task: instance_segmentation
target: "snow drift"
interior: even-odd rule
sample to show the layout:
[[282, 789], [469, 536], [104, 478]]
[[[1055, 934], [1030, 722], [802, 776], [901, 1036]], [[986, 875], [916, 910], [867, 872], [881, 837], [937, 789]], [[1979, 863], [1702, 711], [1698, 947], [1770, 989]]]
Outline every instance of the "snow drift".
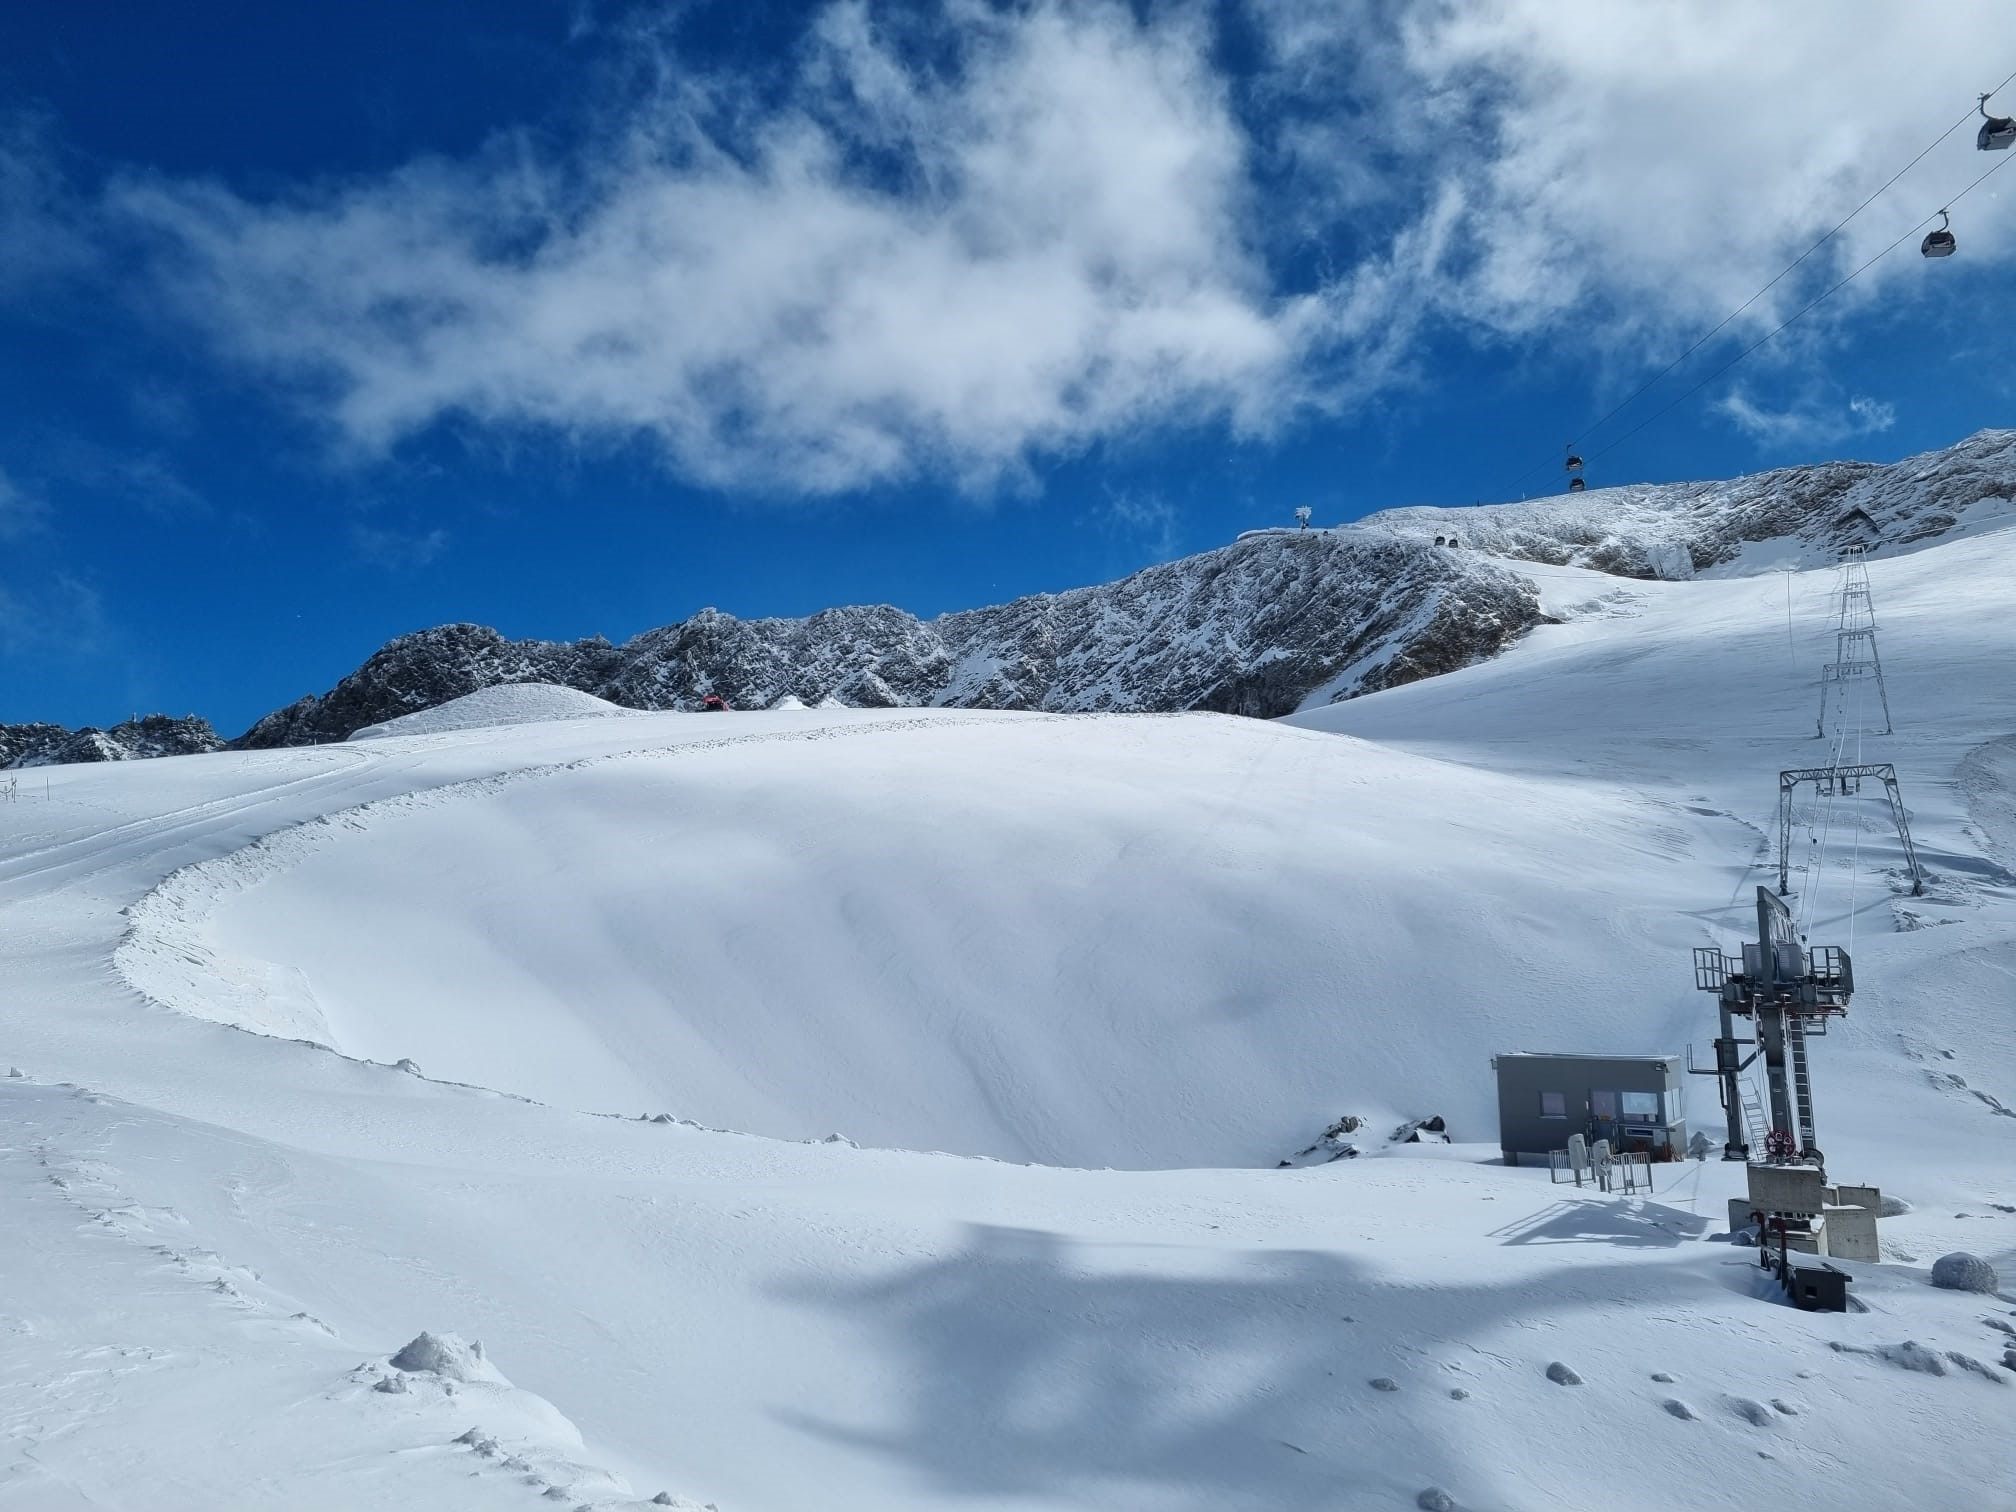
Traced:
[[623, 716], [634, 712], [575, 689], [546, 683], [524, 683], [485, 688], [435, 706], [357, 730], [348, 738], [362, 740], [431, 734], [572, 719]]

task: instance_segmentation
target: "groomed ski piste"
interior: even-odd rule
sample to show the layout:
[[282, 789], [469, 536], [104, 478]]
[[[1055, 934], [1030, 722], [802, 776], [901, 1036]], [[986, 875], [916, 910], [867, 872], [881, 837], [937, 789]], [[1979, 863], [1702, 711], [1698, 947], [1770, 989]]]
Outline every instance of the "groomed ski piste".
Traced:
[[[1862, 749], [1897, 766], [1932, 886], [1913, 898], [1880, 804], [1839, 804], [1828, 848], [1799, 847], [1812, 939], [1854, 945], [1859, 990], [1847, 1022], [1814, 1048], [1819, 1127], [1831, 1172], [1909, 1203], [1884, 1223], [1885, 1265], [1852, 1265], [1858, 1312], [1799, 1313], [1723, 1232], [1742, 1169], [1713, 1160], [1657, 1167], [1651, 1198], [1601, 1197], [1498, 1162], [1490, 1055], [1518, 1048], [1677, 1053], [1714, 1035], [1689, 948], [1745, 938], [1754, 886], [1772, 880], [1777, 770], [1824, 759], [1813, 733], [1834, 571], [1815, 558], [1663, 583], [1523, 563], [1556, 618], [1491, 663], [1282, 721], [815, 709], [619, 718], [518, 693], [506, 725], [441, 716], [344, 745], [49, 769], [17, 784], [0, 857], [0, 1507], [38, 1511], [701, 1506], [746, 1512], [860, 1509], [1987, 1508], [2011, 1506], [2012, 1299], [1931, 1288], [1931, 1260], [1964, 1248], [2016, 1275], [2016, 531], [2003, 518], [1870, 564], [1897, 733]], [[1342, 1113], [1366, 1119], [1359, 1159], [1277, 1170]], [[1387, 1144], [1390, 1125], [1443, 1116], [1452, 1145]], [[1690, 1126], [1718, 1133], [1713, 1082], [1691, 1086]]]

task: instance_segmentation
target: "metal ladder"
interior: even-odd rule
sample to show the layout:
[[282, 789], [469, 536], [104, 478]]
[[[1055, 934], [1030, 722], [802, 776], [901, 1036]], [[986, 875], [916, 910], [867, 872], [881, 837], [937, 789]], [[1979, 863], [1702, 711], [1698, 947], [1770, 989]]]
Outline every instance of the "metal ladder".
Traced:
[[1805, 1030], [1799, 1014], [1787, 1012], [1785, 1018], [1788, 1059], [1799, 1151], [1803, 1156], [1817, 1149]]

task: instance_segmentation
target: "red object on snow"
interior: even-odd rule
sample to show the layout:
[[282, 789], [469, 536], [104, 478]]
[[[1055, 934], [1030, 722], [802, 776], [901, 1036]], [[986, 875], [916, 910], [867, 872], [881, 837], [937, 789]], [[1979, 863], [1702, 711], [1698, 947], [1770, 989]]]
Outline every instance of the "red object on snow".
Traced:
[[701, 707], [703, 712], [728, 712], [728, 706], [722, 697], [718, 695], [708, 695], [703, 698]]

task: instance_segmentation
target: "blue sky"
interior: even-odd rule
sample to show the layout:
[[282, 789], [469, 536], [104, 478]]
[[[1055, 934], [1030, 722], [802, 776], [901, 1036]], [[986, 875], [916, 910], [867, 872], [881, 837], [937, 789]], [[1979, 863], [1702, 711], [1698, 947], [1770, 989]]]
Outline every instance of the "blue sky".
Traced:
[[[135, 711], [203, 712], [232, 734], [269, 708], [328, 685], [393, 633], [466, 618], [518, 635], [624, 637], [711, 604], [745, 616], [887, 601], [923, 614], [1106, 579], [1313, 507], [1323, 523], [1402, 503], [1472, 503], [1554, 488], [1558, 448], [1770, 277], [2016, 66], [1994, 7], [1505, 4], [643, 5], [369, 0], [319, 7], [215, 4], [0, 7], [0, 719], [108, 723]], [[1591, 437], [1592, 483], [1717, 476], [1842, 455], [1887, 460], [2011, 421], [2013, 174], [1983, 183], [1954, 212], [1963, 255], [1928, 265], [1904, 245], [1739, 369], [1633, 436], [1626, 431], [1993, 166], [1964, 127], [1670, 380]]]

